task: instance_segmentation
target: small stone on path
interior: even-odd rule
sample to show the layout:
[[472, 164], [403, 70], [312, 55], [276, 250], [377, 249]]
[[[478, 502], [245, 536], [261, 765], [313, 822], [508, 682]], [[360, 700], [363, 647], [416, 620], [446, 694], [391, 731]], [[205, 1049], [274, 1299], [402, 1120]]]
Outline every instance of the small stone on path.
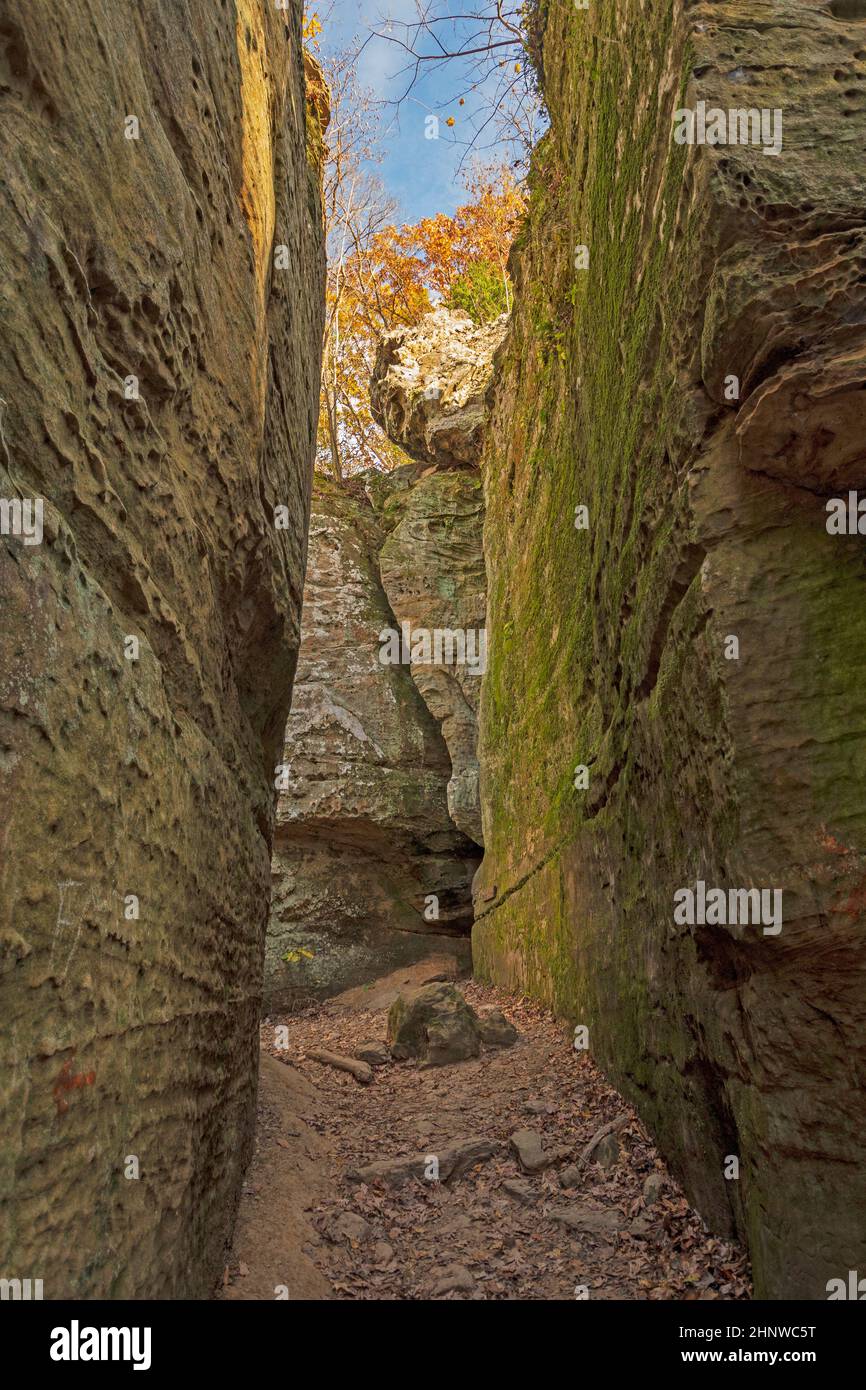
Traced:
[[432, 1286], [431, 1293], [433, 1297], [439, 1297], [449, 1292], [455, 1291], [460, 1292], [472, 1292], [476, 1284], [469, 1272], [462, 1265], [454, 1264], [444, 1270], [439, 1280]]

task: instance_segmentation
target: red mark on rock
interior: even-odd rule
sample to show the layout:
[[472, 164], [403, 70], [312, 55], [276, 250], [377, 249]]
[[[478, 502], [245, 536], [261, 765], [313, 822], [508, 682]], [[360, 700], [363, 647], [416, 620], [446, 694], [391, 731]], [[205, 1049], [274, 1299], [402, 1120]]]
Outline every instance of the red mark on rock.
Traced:
[[93, 1085], [95, 1081], [95, 1070], [87, 1073], [72, 1073], [72, 1067], [74, 1059], [74, 1053], [63, 1065], [53, 1089], [53, 1093], [58, 1115], [66, 1113], [69, 1107], [69, 1103], [63, 1093]]
[[826, 826], [822, 824], [818, 838], [819, 842], [828, 852], [838, 856], [848, 856], [854, 853], [852, 849], [842, 843], [827, 830]]

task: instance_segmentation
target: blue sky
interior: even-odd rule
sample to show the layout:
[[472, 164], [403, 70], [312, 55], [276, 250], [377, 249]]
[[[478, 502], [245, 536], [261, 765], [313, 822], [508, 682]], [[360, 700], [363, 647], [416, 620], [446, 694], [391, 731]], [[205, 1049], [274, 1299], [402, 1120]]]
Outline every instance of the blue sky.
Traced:
[[[482, 103], [478, 95], [467, 89], [467, 72], [461, 64], [449, 64], [445, 69], [424, 65], [420, 78], [399, 110], [385, 106], [380, 116], [384, 157], [377, 170], [389, 194], [399, 205], [395, 220], [410, 222], [441, 212], [452, 213], [468, 196], [457, 172], [473, 122], [482, 118]], [[368, 36], [372, 30], [382, 30], [388, 20], [412, 22], [416, 17], [416, 0], [334, 0], [333, 6], [308, 0], [308, 12], [317, 8], [325, 24], [320, 46], [324, 55], [331, 48], [345, 48]], [[357, 70], [360, 82], [384, 102], [395, 101], [408, 86], [408, 75], [398, 76], [409, 60], [408, 55], [388, 40], [372, 37], [361, 54]], [[439, 116], [438, 140], [425, 138], [425, 118], [432, 113]], [[479, 9], [473, 0], [450, 0], [448, 11], [453, 14]], [[486, 163], [500, 161], [506, 151], [481, 150], [479, 157]], [[509, 64], [522, 55], [508, 48]], [[456, 121], [452, 129], [444, 123], [449, 115]], [[459, 95], [465, 96], [465, 106], [458, 106]], [[443, 39], [447, 37], [446, 29], [438, 30]]]

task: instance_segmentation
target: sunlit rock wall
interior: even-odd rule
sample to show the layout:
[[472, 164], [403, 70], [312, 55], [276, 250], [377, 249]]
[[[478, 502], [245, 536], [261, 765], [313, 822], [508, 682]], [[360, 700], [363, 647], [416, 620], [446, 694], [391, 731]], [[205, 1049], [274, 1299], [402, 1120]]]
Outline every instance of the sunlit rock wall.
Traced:
[[325, 93], [306, 121], [299, 1], [280, 13], [267, 1], [65, 0], [61, 5], [5, 0], [0, 15], [0, 429], [0, 497], [43, 501], [44, 533], [34, 545], [4, 523], [0, 547], [0, 873], [0, 1200], [0, 1274], [43, 1279], [45, 1297], [200, 1297], [213, 1287], [251, 1142], [275, 780], [297, 651], [323, 314], [323, 259], [318, 168]]

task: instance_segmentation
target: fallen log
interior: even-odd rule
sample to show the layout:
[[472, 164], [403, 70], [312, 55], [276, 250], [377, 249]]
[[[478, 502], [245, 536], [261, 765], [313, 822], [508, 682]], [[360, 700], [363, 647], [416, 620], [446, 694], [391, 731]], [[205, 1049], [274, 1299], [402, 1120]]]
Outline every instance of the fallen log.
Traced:
[[319, 1063], [352, 1074], [360, 1084], [369, 1084], [373, 1078], [373, 1072], [370, 1065], [360, 1060], [348, 1057], [325, 1050], [314, 1050], [306, 1052], [306, 1057]]

